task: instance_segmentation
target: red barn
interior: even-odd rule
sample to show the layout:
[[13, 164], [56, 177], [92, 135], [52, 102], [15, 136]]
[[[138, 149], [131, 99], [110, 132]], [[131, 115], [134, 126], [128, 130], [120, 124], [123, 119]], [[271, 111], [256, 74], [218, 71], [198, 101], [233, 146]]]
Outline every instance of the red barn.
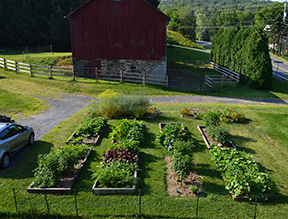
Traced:
[[166, 48], [166, 23], [171, 19], [144, 0], [89, 0], [66, 17], [70, 20], [71, 43], [75, 73], [81, 75], [83, 67], [96, 67], [99, 69], [111, 71], [118, 71], [122, 70], [127, 72], [136, 70], [138, 72], [165, 77], [167, 69], [166, 66], [167, 61]]

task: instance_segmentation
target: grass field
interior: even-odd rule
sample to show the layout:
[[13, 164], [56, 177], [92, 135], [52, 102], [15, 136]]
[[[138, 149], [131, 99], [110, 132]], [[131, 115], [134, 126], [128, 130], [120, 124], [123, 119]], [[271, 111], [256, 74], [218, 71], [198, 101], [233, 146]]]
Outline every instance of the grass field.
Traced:
[[[164, 159], [165, 151], [155, 140], [155, 136], [159, 131], [158, 122], [182, 122], [193, 134], [196, 144], [194, 159], [196, 164], [195, 171], [203, 177], [201, 182], [205, 190], [205, 197], [200, 197], [199, 212], [199, 218], [254, 218], [255, 203], [234, 202], [229, 193], [225, 190], [225, 186], [197, 129], [197, 125], [202, 125], [202, 121], [182, 118], [178, 114], [183, 106], [222, 110], [229, 107], [244, 112], [248, 120], [243, 124], [227, 124], [223, 125], [232, 133], [232, 139], [238, 149], [250, 153], [260, 165], [262, 171], [269, 172], [275, 181], [279, 190], [278, 194], [273, 201], [257, 204], [257, 218], [287, 218], [288, 206], [288, 175], [287, 159], [288, 149], [287, 144], [288, 138], [287, 117], [288, 111], [287, 107], [216, 104], [157, 104], [154, 106], [161, 110], [161, 116], [153, 120], [145, 121], [147, 132], [145, 141], [140, 150], [140, 178], [139, 187], [142, 193], [141, 204], [141, 214], [137, 214], [139, 210], [139, 198], [135, 196], [98, 196], [92, 195], [91, 189], [94, 182], [90, 175], [98, 168], [102, 151], [106, 150], [110, 143], [108, 138], [109, 128], [105, 132], [103, 137], [95, 148], [75, 187], [79, 214], [84, 218], [155, 218], [195, 218], [196, 212], [197, 198], [170, 197], [167, 193], [166, 169]], [[249, 98], [271, 98], [288, 99], [288, 87], [286, 82], [278, 83], [274, 82], [271, 91], [253, 90], [244, 87], [228, 87], [218, 88], [214, 91], [202, 93], [167, 90], [165, 87], [148, 85], [102, 81], [98, 83], [91, 79], [86, 79], [77, 78], [76, 83], [69, 78], [56, 77], [51, 81], [47, 76], [39, 75], [32, 77], [26, 74], [17, 74], [13, 72], [0, 70], [0, 114], [16, 117], [20, 114], [28, 116], [36, 114], [49, 107], [41, 97], [57, 98], [59, 94], [74, 93], [95, 96], [107, 89], [111, 89], [126, 94], [165, 95], [210, 95]], [[33, 179], [33, 170], [37, 164], [37, 155], [47, 153], [53, 147], [62, 146], [84, 117], [84, 110], [59, 124], [59, 125], [40, 140], [11, 168], [0, 173], [0, 214], [3, 218], [36, 217], [58, 218], [63, 217], [71, 218], [76, 215], [74, 194], [68, 195], [47, 195], [47, 199], [51, 216], [49, 216], [44, 195], [28, 194], [26, 189]], [[196, 60], [204, 54], [198, 51], [189, 57]], [[186, 49], [178, 48], [182, 58], [186, 58]], [[17, 212], [15, 206], [15, 201], [13, 197], [13, 189], [14, 187], [17, 200]], [[108, 124], [113, 124], [116, 120], [110, 120]]]
[[[74, 187], [77, 199], [78, 213], [84, 218], [133, 218], [137, 216], [141, 218], [195, 218], [197, 198], [184, 198], [176, 196], [169, 196], [167, 192], [166, 169], [164, 159], [165, 151], [155, 140], [155, 136], [159, 131], [159, 122], [181, 122], [192, 132], [196, 145], [194, 159], [196, 164], [194, 170], [203, 177], [201, 181], [202, 185], [205, 189], [205, 197], [200, 197], [199, 206], [199, 218], [252, 218], [254, 214], [254, 202], [237, 202], [232, 200], [231, 196], [225, 189], [224, 183], [214, 164], [196, 126], [204, 123], [200, 120], [187, 119], [179, 116], [178, 112], [184, 107], [197, 107], [222, 110], [227, 108], [228, 104], [158, 104], [154, 105], [161, 111], [161, 116], [153, 120], [145, 121], [147, 132], [145, 140], [140, 149], [140, 178], [139, 187], [141, 191], [141, 214], [137, 215], [139, 208], [139, 196], [116, 195], [106, 196], [94, 196], [91, 191], [94, 181], [90, 176], [98, 167], [103, 150], [108, 150], [110, 143], [108, 136], [110, 129], [106, 129], [102, 138], [94, 150], [77, 183]], [[284, 107], [237, 105], [229, 105], [229, 107], [244, 112], [248, 121], [242, 124], [227, 124], [223, 125], [232, 133], [232, 139], [238, 149], [248, 152], [254, 156], [254, 160], [260, 164], [262, 171], [269, 172], [276, 182], [279, 192], [275, 199], [266, 203], [257, 203], [257, 218], [286, 218], [288, 209], [288, 196], [286, 155], [288, 151], [286, 143], [288, 138], [286, 125], [288, 109]], [[12, 168], [0, 175], [0, 215], [18, 217], [22, 216], [37, 217], [49, 216], [44, 195], [26, 193], [26, 189], [33, 179], [33, 170], [37, 164], [37, 154], [47, 153], [53, 147], [63, 146], [66, 140], [80, 123], [84, 116], [83, 110], [59, 125], [35, 144], [27, 154]], [[74, 197], [74, 193], [70, 195], [47, 195], [50, 213], [54, 217], [71, 217], [76, 215]], [[16, 213], [13, 195], [13, 187], [16, 193], [18, 211]], [[109, 124], [113, 124], [116, 120], [109, 120]]]

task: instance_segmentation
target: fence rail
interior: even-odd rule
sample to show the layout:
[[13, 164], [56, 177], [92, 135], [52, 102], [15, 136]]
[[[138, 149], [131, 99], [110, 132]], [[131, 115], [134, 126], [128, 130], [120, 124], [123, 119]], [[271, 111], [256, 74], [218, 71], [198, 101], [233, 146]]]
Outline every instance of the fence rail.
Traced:
[[49, 75], [51, 79], [54, 76], [66, 76], [73, 77], [75, 80], [75, 76], [73, 72], [73, 68], [56, 67], [51, 65], [47, 66], [37, 65], [29, 63], [23, 63], [15, 61], [7, 60], [4, 58], [0, 58], [0, 67], [10, 70], [15, 71], [15, 73], [20, 72], [29, 73], [32, 77], [35, 74]]

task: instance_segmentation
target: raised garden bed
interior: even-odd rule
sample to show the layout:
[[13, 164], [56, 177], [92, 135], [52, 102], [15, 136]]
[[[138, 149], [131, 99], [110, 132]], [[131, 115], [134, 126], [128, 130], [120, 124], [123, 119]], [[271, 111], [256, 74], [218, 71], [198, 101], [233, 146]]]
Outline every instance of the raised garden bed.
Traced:
[[201, 117], [205, 115], [207, 111], [208, 110], [193, 108], [195, 109], [183, 109], [179, 114], [181, 117], [195, 119], [201, 119]]
[[31, 193], [42, 193], [46, 192], [48, 193], [65, 194], [69, 194], [71, 191], [73, 186], [76, 182], [90, 154], [91, 154], [92, 148], [89, 148], [89, 150], [85, 159], [81, 160], [79, 160], [79, 164], [75, 166], [75, 168], [73, 172], [69, 174], [62, 177], [58, 180], [57, 187], [53, 188], [34, 188], [34, 182], [33, 182], [28, 186], [27, 191]]
[[[118, 194], [129, 195], [133, 195], [137, 193], [138, 189], [136, 189], [136, 185], [135, 185], [131, 188], [102, 188], [98, 187], [99, 185], [100, 184], [96, 180], [92, 188], [92, 193], [96, 195], [113, 195]], [[134, 173], [134, 177], [136, 180], [137, 176], [137, 172]]]
[[205, 130], [205, 126], [197, 126], [198, 129], [208, 149], [212, 149], [211, 144], [216, 144], [214, 145], [218, 147], [227, 148], [236, 149], [236, 147], [232, 141], [230, 140], [229, 139], [230, 145], [231, 146], [220, 146], [219, 147], [218, 142], [214, 141], [211, 137], [210, 138], [208, 134]]
[[83, 141], [73, 141], [73, 139], [76, 139], [81, 136], [76, 135], [76, 129], [73, 133], [68, 139], [66, 142], [67, 144], [70, 143], [76, 143], [80, 144], [84, 143], [91, 144], [97, 144], [97, 143], [99, 140], [101, 136], [105, 130], [105, 128], [108, 126], [106, 125], [101, 133], [102, 134], [100, 134], [97, 136], [89, 138], [84, 138]]

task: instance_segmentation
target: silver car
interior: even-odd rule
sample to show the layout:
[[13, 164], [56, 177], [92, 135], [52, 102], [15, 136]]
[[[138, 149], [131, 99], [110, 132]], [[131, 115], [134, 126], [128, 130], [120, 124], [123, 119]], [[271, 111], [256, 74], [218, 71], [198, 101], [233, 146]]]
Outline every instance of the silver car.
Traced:
[[32, 145], [34, 144], [34, 136], [35, 136], [33, 128], [17, 124], [7, 123], [0, 123], [0, 160], [1, 160], [0, 164], [2, 168], [5, 168], [9, 166], [10, 162], [10, 158], [17, 152], [27, 144]]

